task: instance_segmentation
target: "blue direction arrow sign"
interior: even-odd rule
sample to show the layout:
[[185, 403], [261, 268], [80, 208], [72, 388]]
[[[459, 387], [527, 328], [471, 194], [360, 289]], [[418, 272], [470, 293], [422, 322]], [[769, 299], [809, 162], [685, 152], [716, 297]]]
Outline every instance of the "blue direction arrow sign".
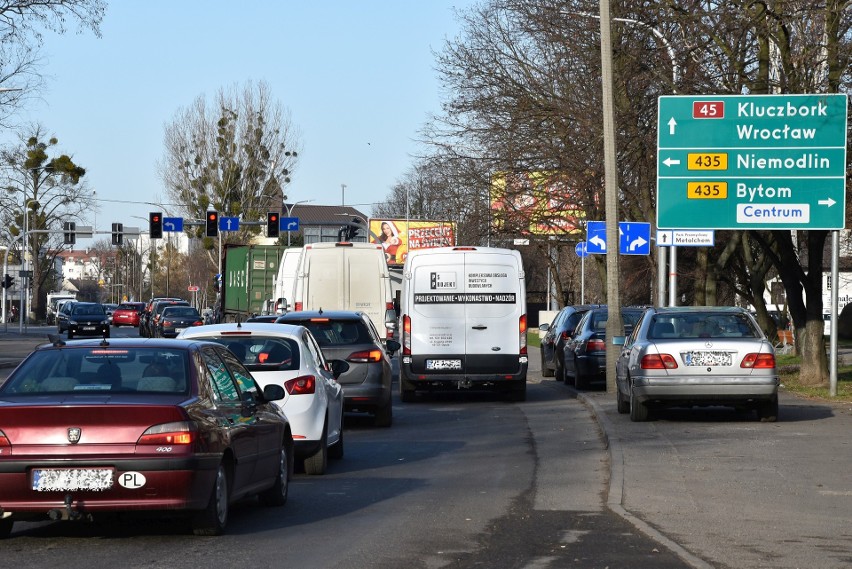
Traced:
[[163, 230], [167, 232], [179, 232], [183, 231], [183, 218], [179, 217], [164, 217], [162, 220]]
[[588, 256], [587, 247], [587, 242], [583, 241], [576, 244], [575, 248], [575, 252], [577, 256], [583, 258]]
[[728, 95], [662, 96], [658, 101], [657, 224], [660, 229], [843, 229], [845, 223], [847, 108], [847, 96], [843, 94], [806, 94], [802, 95]]
[[239, 217], [219, 217], [219, 231], [227, 231], [234, 232], [239, 230]]
[[299, 217], [281, 217], [279, 220], [279, 231], [299, 231]]
[[587, 243], [586, 250], [588, 254], [605, 254], [607, 245], [606, 240], [606, 225], [604, 221], [590, 221], [586, 223], [587, 237]]
[[625, 255], [650, 255], [650, 223], [644, 222], [619, 222], [619, 253]]

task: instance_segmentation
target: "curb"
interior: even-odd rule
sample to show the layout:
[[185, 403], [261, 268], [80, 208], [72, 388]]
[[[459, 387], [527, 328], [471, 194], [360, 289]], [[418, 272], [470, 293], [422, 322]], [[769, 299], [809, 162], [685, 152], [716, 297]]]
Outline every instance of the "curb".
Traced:
[[712, 565], [694, 555], [659, 531], [624, 508], [623, 504], [624, 482], [624, 461], [622, 448], [620, 440], [615, 434], [615, 428], [602, 407], [592, 398], [581, 392], [575, 390], [577, 397], [589, 410], [598, 424], [610, 458], [610, 473], [606, 504], [609, 509], [621, 517], [647, 536], [670, 550], [693, 569], [713, 569]]

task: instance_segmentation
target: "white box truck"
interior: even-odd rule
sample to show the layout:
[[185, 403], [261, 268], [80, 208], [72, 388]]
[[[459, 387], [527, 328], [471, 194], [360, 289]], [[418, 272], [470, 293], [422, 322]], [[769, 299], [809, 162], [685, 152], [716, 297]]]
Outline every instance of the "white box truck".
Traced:
[[294, 303], [295, 284], [297, 277], [299, 265], [303, 251], [303, 247], [291, 247], [284, 250], [279, 266], [279, 271], [276, 278], [273, 291], [274, 301], [273, 311], [277, 314], [282, 314], [293, 309]]
[[522, 401], [526, 399], [526, 384], [528, 363], [525, 277], [520, 253], [514, 250], [485, 247], [444, 247], [411, 251], [403, 268], [403, 288], [401, 302], [401, 337], [400, 394], [403, 401], [412, 401], [418, 391], [454, 388], [485, 388], [502, 392], [511, 400]]
[[389, 271], [382, 245], [356, 242], [323, 243], [305, 244], [299, 265], [294, 291], [294, 311], [323, 310], [349, 310], [365, 312], [369, 316], [383, 340], [394, 337], [396, 325], [396, 314], [394, 310]]

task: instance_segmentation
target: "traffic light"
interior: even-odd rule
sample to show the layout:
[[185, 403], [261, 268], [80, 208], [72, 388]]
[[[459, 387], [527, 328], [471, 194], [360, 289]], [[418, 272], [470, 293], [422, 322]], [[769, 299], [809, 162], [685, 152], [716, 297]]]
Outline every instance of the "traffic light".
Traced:
[[208, 237], [217, 237], [218, 235], [219, 227], [218, 229], [219, 213], [216, 211], [207, 211], [206, 216], [206, 230], [205, 235]]
[[76, 242], [76, 222], [65, 222], [63, 230], [64, 230], [64, 244], [69, 245], [74, 245]]
[[123, 224], [119, 223], [112, 223], [112, 245], [121, 245], [123, 242]]
[[275, 212], [267, 212], [267, 237], [272, 238], [278, 238], [280, 233], [280, 227], [279, 223], [280, 219], [279, 213]]
[[5, 275], [2, 284], [3, 289], [4, 288], [9, 289], [13, 286], [14, 282], [14, 280], [10, 275], [6, 274]]
[[149, 238], [154, 239], [158, 239], [162, 238], [163, 234], [163, 220], [161, 212], [149, 212]]

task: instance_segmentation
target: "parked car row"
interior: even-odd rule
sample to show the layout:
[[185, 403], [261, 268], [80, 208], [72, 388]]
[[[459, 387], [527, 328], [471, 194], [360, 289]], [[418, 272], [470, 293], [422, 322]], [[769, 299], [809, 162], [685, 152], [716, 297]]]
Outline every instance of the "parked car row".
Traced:
[[[777, 422], [779, 409], [778, 396], [779, 379], [773, 345], [747, 310], [737, 307], [698, 307], [622, 308], [625, 336], [607, 343], [605, 331], [608, 312], [606, 307], [568, 307], [556, 315], [547, 332], [559, 330], [549, 347], [542, 342], [541, 352], [543, 373], [547, 362], [552, 361], [551, 368], [563, 370], [556, 379], [572, 377], [575, 388], [586, 389], [595, 380], [606, 381], [606, 349], [620, 349], [616, 367], [616, 399], [618, 413], [630, 414], [631, 421], [647, 421], [654, 411], [667, 407], [728, 406], [756, 413], [758, 419], [765, 422]], [[567, 317], [563, 313], [575, 316], [581, 309], [584, 314], [573, 329], [565, 330], [562, 324]], [[561, 364], [555, 346], [564, 332]]]

